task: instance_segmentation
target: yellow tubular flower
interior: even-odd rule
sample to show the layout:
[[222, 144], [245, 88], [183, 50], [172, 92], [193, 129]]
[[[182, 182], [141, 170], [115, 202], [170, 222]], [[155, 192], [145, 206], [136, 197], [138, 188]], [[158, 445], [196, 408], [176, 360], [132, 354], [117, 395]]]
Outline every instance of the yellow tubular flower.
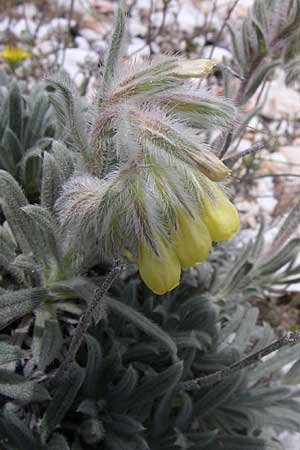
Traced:
[[215, 241], [222, 241], [230, 239], [238, 230], [240, 224], [238, 212], [233, 204], [229, 200], [219, 187], [216, 184], [210, 183], [209, 186], [214, 198], [209, 197], [204, 191], [202, 195], [202, 203], [203, 207], [201, 213], [201, 217], [208, 229], [212, 240]]
[[204, 261], [207, 257], [211, 248], [211, 244], [212, 244], [210, 235], [206, 226], [198, 215], [194, 219], [183, 210], [181, 210], [177, 213], [178, 225], [178, 229], [175, 231], [172, 239], [175, 251], [179, 259], [182, 269], [186, 270], [189, 267], [194, 265], [198, 262]]
[[170, 244], [166, 243], [163, 239], [159, 238], [157, 240], [157, 246], [160, 257], [156, 256], [147, 244], [141, 244], [139, 248], [138, 264], [140, 275], [145, 284], [156, 294], [161, 295], [175, 288], [180, 283], [180, 274], [181, 270], [179, 260]]

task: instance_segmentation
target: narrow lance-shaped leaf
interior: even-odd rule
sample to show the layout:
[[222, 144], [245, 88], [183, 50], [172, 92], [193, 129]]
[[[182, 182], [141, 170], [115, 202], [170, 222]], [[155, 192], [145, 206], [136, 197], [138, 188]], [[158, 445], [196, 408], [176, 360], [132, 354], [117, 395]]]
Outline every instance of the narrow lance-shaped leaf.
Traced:
[[[34, 225], [40, 233], [43, 241], [42, 245], [44, 253], [47, 248], [51, 252], [52, 256], [59, 262], [62, 256], [61, 251], [59, 244], [57, 240], [57, 236], [59, 232], [55, 223], [49, 211], [45, 208], [43, 208], [38, 205], [27, 205], [21, 209], [28, 215], [33, 222]], [[45, 254], [45, 257], [49, 256]]]
[[62, 187], [62, 183], [60, 169], [52, 154], [45, 153], [43, 163], [43, 171], [41, 193], [41, 205], [46, 208], [47, 208], [52, 212], [54, 208], [54, 205], [59, 196]]
[[8, 127], [7, 127], [4, 133], [2, 140], [2, 144], [12, 157], [16, 168], [18, 164], [23, 156], [23, 152], [24, 150], [20, 141], [15, 133]]
[[101, 386], [100, 379], [101, 371], [103, 362], [102, 361], [102, 353], [100, 345], [97, 339], [90, 335], [86, 335], [85, 339], [87, 344], [88, 352], [88, 358], [86, 368], [86, 373], [84, 382], [83, 387], [83, 391], [85, 396], [92, 399], [96, 398], [98, 393]]
[[18, 417], [12, 412], [5, 411], [3, 414], [3, 417], [0, 417], [0, 423], [6, 431], [7, 438], [16, 450], [26, 449], [27, 450], [38, 450], [38, 445], [34, 438], [33, 434], [29, 428], [25, 425], [24, 420], [22, 420]]
[[63, 344], [63, 338], [59, 324], [59, 322], [55, 319], [50, 320], [46, 320], [42, 340], [40, 356], [38, 365], [40, 370], [44, 371], [48, 365], [52, 363], [59, 354], [60, 351]]
[[136, 388], [132, 395], [130, 399], [130, 408], [134, 409], [136, 407], [140, 408], [141, 406], [153, 401], [155, 398], [160, 397], [166, 392], [173, 387], [178, 383], [181, 377], [183, 369], [183, 364], [181, 360], [164, 371], [158, 374], [150, 376]]
[[164, 331], [160, 327], [150, 320], [144, 315], [135, 309], [128, 306], [110, 297], [107, 301], [107, 305], [110, 310], [126, 319], [130, 322], [136, 324], [134, 325], [146, 334], [150, 336], [154, 339], [159, 341], [164, 347], [168, 348], [172, 355], [176, 358], [177, 350], [176, 345], [169, 335]]
[[24, 214], [20, 207], [28, 204], [28, 202], [20, 187], [14, 178], [8, 173], [6, 171], [0, 170], [0, 201], [5, 216], [13, 233], [15, 239], [24, 253], [30, 253], [32, 249], [30, 243], [30, 237], [32, 237], [32, 231]]
[[84, 114], [85, 114], [81, 99], [78, 95], [76, 88], [68, 74], [65, 72], [61, 72], [58, 76], [47, 80], [47, 85], [50, 100], [56, 112], [59, 121], [64, 124], [64, 132], [67, 136], [69, 143], [73, 150], [81, 154], [85, 162], [87, 162], [89, 158], [89, 143], [85, 128]]
[[21, 358], [22, 353], [19, 347], [9, 344], [5, 342], [0, 342], [0, 366], [4, 364], [11, 363], [9, 362], [15, 361]]
[[55, 433], [47, 444], [47, 450], [70, 450], [70, 448], [65, 437], [63, 435], [56, 433], [56, 435]]
[[119, 0], [118, 8], [115, 20], [115, 24], [106, 58], [104, 72], [102, 81], [102, 85], [99, 92], [97, 102], [100, 106], [103, 99], [110, 87], [112, 80], [116, 73], [118, 67], [121, 62], [121, 59], [125, 52], [126, 29], [125, 20], [125, 16], [124, 5], [123, 0]]
[[61, 422], [68, 411], [71, 407], [74, 400], [82, 384], [84, 377], [84, 370], [74, 365], [66, 377], [57, 388], [56, 392], [43, 417], [41, 426], [43, 439], [46, 441], [47, 439]]
[[6, 327], [10, 323], [15, 320], [29, 313], [37, 307], [41, 303], [46, 300], [49, 293], [47, 289], [36, 287], [38, 288], [24, 289], [20, 289], [22, 290], [8, 292], [0, 296], [0, 329]]
[[51, 399], [46, 389], [42, 386], [29, 380], [22, 376], [5, 369], [0, 369], [0, 394], [15, 400], [31, 403], [36, 402], [40, 402]]
[[58, 164], [62, 173], [63, 179], [65, 183], [73, 173], [75, 168], [75, 163], [71, 152], [62, 142], [58, 141], [54, 141], [52, 145], [52, 150], [54, 157]]
[[21, 161], [20, 168], [20, 179], [21, 183], [24, 187], [27, 196], [31, 196], [38, 192], [40, 188], [40, 184], [42, 169], [42, 162], [41, 149], [35, 148], [27, 152]]
[[50, 105], [49, 101], [45, 93], [41, 91], [38, 95], [34, 102], [32, 111], [26, 124], [24, 139], [24, 143], [27, 150], [28, 149], [35, 144], [39, 139], [43, 137], [43, 129], [44, 119], [48, 109], [49, 109]]
[[14, 80], [11, 85], [9, 95], [9, 126], [19, 139], [22, 140], [23, 128], [23, 101], [21, 92], [18, 83]]

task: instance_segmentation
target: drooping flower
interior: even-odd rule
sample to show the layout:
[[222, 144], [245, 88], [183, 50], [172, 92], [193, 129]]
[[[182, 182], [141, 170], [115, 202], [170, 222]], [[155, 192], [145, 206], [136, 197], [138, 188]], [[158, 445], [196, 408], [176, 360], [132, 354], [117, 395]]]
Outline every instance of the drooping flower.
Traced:
[[31, 54], [25, 50], [16, 46], [12, 45], [5, 45], [0, 53], [0, 58], [4, 59], [10, 63], [10, 64], [14, 64], [21, 60], [28, 58], [32, 55]]
[[[205, 185], [206, 189], [203, 189], [201, 196], [202, 204], [201, 217], [208, 229], [212, 240], [217, 242], [220, 241], [224, 241], [230, 239], [235, 234], [236, 234], [239, 228], [240, 222], [238, 213], [235, 207], [216, 183], [211, 182], [210, 180], [206, 179], [204, 184], [202, 180], [202, 186]], [[201, 177], [203, 181], [205, 179]]]
[[194, 266], [197, 262], [201, 262], [205, 260], [210, 252], [212, 240], [208, 230], [204, 222], [200, 217], [198, 212], [194, 211], [195, 217], [191, 217], [188, 213], [181, 209], [177, 214], [178, 225], [177, 229], [173, 231], [173, 237], [172, 241], [176, 255], [178, 256], [182, 269], [187, 270], [190, 266]]
[[161, 295], [177, 287], [180, 281], [181, 268], [178, 256], [175, 250], [171, 244], [165, 241], [161, 237], [156, 236], [158, 255], [154, 254], [153, 250], [147, 244], [141, 243], [139, 247], [138, 265], [141, 278], [145, 283], [154, 293]]
[[121, 5], [118, 11], [116, 25], [104, 67], [102, 81], [95, 100], [86, 117], [87, 104], [80, 106], [80, 98], [75, 96], [70, 83], [61, 78], [50, 80], [52, 90], [49, 94], [61, 120], [65, 125], [67, 137], [76, 154], [78, 177], [72, 178], [65, 186], [57, 205], [60, 219], [79, 255], [88, 255], [90, 262], [130, 256], [130, 260], [137, 263], [141, 277], [148, 287], [158, 294], [162, 294], [179, 285], [181, 270], [204, 260], [208, 255], [213, 241], [228, 239], [238, 230], [238, 214], [218, 184], [231, 175], [230, 171], [204, 140], [202, 131], [224, 129], [235, 123], [236, 109], [230, 101], [197, 90], [189, 78], [204, 77], [215, 67], [216, 61], [198, 60], [188, 61], [176, 56], [165, 56], [151, 62], [123, 59], [125, 38], [124, 12]]

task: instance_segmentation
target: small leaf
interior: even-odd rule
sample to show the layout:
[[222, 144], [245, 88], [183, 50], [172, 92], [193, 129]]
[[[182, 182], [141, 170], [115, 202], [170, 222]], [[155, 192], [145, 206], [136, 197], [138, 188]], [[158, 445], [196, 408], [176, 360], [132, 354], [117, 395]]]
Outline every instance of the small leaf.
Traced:
[[38, 192], [40, 188], [41, 177], [42, 171], [42, 160], [41, 153], [40, 149], [34, 148], [33, 150], [27, 151], [24, 157], [21, 162], [21, 180], [25, 190], [26, 194], [29, 195], [33, 193]]
[[63, 181], [66, 182], [70, 177], [73, 173], [75, 169], [75, 165], [74, 160], [72, 154], [68, 148], [61, 142], [57, 141], [54, 141], [52, 145], [52, 150], [54, 157], [58, 164], [60, 168], [63, 177]]
[[44, 387], [38, 384], [28, 380], [22, 376], [12, 372], [4, 369], [0, 369], [0, 394], [19, 401], [28, 403], [39, 402], [51, 399], [47, 391]]
[[5, 146], [6, 151], [10, 154], [13, 159], [15, 165], [17, 166], [22, 158], [24, 150], [21, 143], [16, 135], [11, 129], [7, 127], [4, 134], [2, 140], [2, 144], [4, 148]]
[[214, 413], [214, 411], [224, 404], [229, 401], [229, 400], [239, 388], [244, 379], [244, 372], [239, 372], [221, 382], [207, 391], [208, 390], [204, 391], [204, 395], [201, 396], [197, 401], [194, 406], [194, 413], [195, 417], [207, 417]]
[[46, 320], [42, 340], [41, 350], [38, 367], [42, 372], [46, 369], [48, 365], [52, 363], [57, 356], [58, 356], [60, 351], [63, 344], [63, 339], [59, 323], [55, 318], [51, 320]]
[[22, 354], [22, 353], [19, 347], [8, 344], [5, 342], [0, 341], [0, 365], [6, 364], [20, 359]]
[[63, 435], [57, 433], [53, 435], [46, 447], [45, 450], [70, 450], [70, 448], [67, 442], [67, 441]]
[[112, 298], [108, 298], [107, 303], [108, 308], [113, 312], [117, 314], [132, 323], [138, 328], [146, 334], [150, 336], [154, 339], [159, 341], [162, 345], [170, 351], [173, 355], [175, 357], [177, 353], [177, 349], [176, 345], [169, 335], [164, 331], [157, 325], [135, 309], [116, 300]]
[[10, 412], [4, 412], [2, 418], [0, 415], [0, 422], [5, 430], [7, 437], [9, 441], [13, 446], [16, 450], [38, 450], [39, 448], [38, 443], [36, 442], [32, 433], [27, 427], [24, 422], [19, 419], [14, 413]]
[[129, 405], [131, 409], [136, 407], [140, 408], [146, 404], [152, 403], [155, 398], [160, 397], [166, 392], [177, 384], [181, 377], [183, 369], [183, 365], [182, 361], [180, 361], [174, 364], [164, 371], [160, 373], [155, 375], [151, 375], [136, 388], [131, 397]]
[[59, 167], [53, 155], [45, 152], [43, 162], [42, 186], [41, 187], [41, 205], [51, 211], [55, 210], [54, 209], [54, 205], [60, 194], [62, 187], [62, 175]]
[[64, 417], [71, 407], [84, 379], [84, 370], [74, 365], [72, 369], [69, 372], [67, 377], [61, 382], [56, 391], [53, 398], [46, 411], [43, 417], [41, 427], [43, 439], [46, 440], [52, 433], [55, 429], [62, 421]]
[[103, 361], [102, 351], [99, 342], [92, 336], [87, 334], [85, 337], [87, 345], [88, 351], [88, 362], [87, 360], [85, 379], [83, 385], [83, 392], [86, 397], [93, 399], [97, 398], [97, 394], [99, 393], [99, 388], [101, 388], [100, 378]]
[[44, 288], [31, 288], [27, 289], [23, 289], [16, 291], [12, 291], [4, 294], [0, 296], [0, 329], [5, 327], [11, 322], [29, 313], [35, 309], [39, 305], [46, 300], [49, 294], [48, 290]]
[[34, 145], [43, 137], [46, 126], [45, 119], [47, 120], [46, 114], [49, 109], [50, 105], [48, 98], [44, 92], [39, 92], [35, 98], [32, 110], [26, 125], [24, 140], [26, 149], [30, 149]]
[[126, 29], [125, 16], [124, 5], [122, 0], [119, 3], [117, 13], [115, 17], [115, 22], [109, 47], [106, 58], [104, 71], [101, 89], [98, 95], [98, 104], [102, 104], [101, 103], [103, 96], [105, 96], [109, 89], [113, 78], [116, 74], [116, 72], [121, 63], [121, 59], [125, 52]]
[[112, 413], [111, 416], [112, 420], [111, 427], [117, 434], [121, 434], [130, 436], [141, 432], [145, 430], [144, 426], [139, 422], [131, 417], [127, 415]]
[[20, 141], [22, 141], [23, 127], [23, 101], [21, 92], [18, 84], [16, 80], [13, 80], [10, 86], [9, 97], [9, 126], [12, 131], [16, 134]]

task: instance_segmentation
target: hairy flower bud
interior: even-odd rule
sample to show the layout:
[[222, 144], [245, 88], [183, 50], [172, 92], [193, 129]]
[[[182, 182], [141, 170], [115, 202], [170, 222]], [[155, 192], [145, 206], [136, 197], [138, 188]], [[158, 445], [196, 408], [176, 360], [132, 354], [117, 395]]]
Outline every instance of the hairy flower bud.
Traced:
[[185, 78], [194, 78], [192, 77], [198, 78], [207, 76], [216, 65], [217, 65], [218, 61], [217, 60], [197, 59], [195, 60], [179, 61], [178, 65], [172, 72], [174, 76]]

